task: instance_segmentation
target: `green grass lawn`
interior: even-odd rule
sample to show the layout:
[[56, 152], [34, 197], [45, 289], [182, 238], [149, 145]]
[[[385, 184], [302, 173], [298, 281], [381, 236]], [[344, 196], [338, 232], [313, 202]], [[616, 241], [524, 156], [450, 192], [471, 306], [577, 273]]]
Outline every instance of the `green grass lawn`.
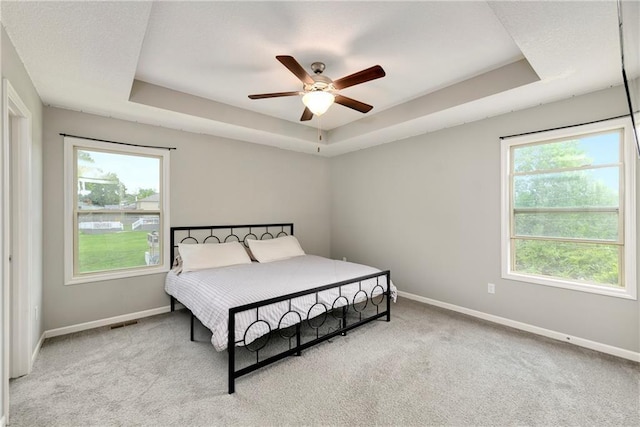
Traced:
[[145, 252], [148, 251], [147, 240], [148, 231], [127, 231], [123, 232], [98, 234], [79, 234], [79, 272], [83, 273], [121, 268], [145, 266]]

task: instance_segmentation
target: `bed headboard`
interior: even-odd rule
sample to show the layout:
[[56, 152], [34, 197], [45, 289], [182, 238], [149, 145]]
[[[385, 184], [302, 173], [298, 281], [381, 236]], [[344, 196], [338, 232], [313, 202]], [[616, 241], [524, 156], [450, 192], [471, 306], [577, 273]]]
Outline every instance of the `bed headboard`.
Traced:
[[263, 240], [275, 238], [288, 235], [293, 235], [294, 231], [294, 223], [278, 223], [276, 224], [225, 225], [197, 226], [192, 226], [170, 227], [170, 254], [171, 266], [173, 264], [177, 247], [179, 243], [193, 243], [197, 244], [210, 243], [223, 243], [233, 241], [237, 241], [248, 247], [246, 240], [251, 239]]

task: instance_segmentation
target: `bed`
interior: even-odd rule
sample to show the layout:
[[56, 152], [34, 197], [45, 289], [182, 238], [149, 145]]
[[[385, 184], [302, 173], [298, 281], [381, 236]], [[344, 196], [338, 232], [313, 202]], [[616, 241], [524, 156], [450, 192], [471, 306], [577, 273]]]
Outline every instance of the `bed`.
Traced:
[[[390, 320], [391, 301], [395, 300], [397, 291], [390, 278], [390, 272], [359, 264], [329, 259], [303, 253], [293, 234], [294, 228], [292, 223], [226, 226], [171, 227], [170, 254], [175, 266], [167, 275], [164, 288], [171, 298], [171, 309], [175, 310], [175, 301], [179, 302], [191, 312], [191, 340], [194, 341], [194, 317], [211, 331], [211, 343], [217, 351], [229, 351], [229, 394], [234, 392], [237, 378], [289, 356], [300, 355], [303, 350], [375, 320]], [[211, 258], [224, 251], [223, 259], [232, 249], [231, 262], [221, 261], [222, 266], [209, 268], [212, 264], [193, 264], [193, 251]], [[182, 271], [181, 257], [188, 256], [184, 261], [186, 271]], [[220, 245], [195, 246], [209, 243]]]

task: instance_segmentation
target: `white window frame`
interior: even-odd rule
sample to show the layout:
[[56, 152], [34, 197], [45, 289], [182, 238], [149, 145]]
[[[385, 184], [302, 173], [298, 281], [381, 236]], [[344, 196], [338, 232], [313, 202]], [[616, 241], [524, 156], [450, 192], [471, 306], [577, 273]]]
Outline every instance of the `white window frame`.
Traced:
[[[623, 118], [585, 125], [510, 138], [506, 138], [501, 141], [501, 226], [502, 278], [524, 282], [636, 300], [638, 284], [636, 280], [637, 268], [636, 250], [637, 246], [636, 221], [636, 158], [632, 127], [628, 118]], [[622, 153], [621, 163], [622, 173], [620, 185], [623, 195], [620, 210], [623, 217], [624, 234], [622, 270], [624, 289], [618, 289], [607, 286], [535, 275], [512, 271], [511, 234], [512, 225], [511, 204], [511, 148], [518, 145], [549, 142], [553, 140], [594, 133], [611, 131], [622, 129]]]
[[[169, 272], [170, 267], [169, 252], [169, 198], [169, 158], [169, 151], [164, 149], [141, 147], [115, 144], [72, 137], [64, 136], [64, 171], [65, 177], [64, 196], [65, 210], [64, 233], [65, 285], [71, 285], [132, 277]], [[74, 271], [75, 213], [75, 197], [77, 192], [75, 176], [76, 162], [74, 154], [75, 149], [100, 150], [114, 153], [140, 155], [160, 157], [162, 164], [162, 173], [160, 187], [160, 228], [162, 232], [160, 245], [161, 255], [161, 262], [156, 266], [150, 266], [76, 275]]]

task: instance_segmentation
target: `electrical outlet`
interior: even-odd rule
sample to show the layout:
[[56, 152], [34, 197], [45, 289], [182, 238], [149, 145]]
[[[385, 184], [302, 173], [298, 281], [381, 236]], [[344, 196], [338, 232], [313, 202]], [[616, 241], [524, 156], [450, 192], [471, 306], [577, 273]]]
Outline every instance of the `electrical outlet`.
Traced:
[[347, 258], [346, 257], [342, 257], [343, 262], [344, 261], [347, 261]]
[[491, 294], [495, 294], [495, 284], [491, 283], [488, 283], [488, 293]]

